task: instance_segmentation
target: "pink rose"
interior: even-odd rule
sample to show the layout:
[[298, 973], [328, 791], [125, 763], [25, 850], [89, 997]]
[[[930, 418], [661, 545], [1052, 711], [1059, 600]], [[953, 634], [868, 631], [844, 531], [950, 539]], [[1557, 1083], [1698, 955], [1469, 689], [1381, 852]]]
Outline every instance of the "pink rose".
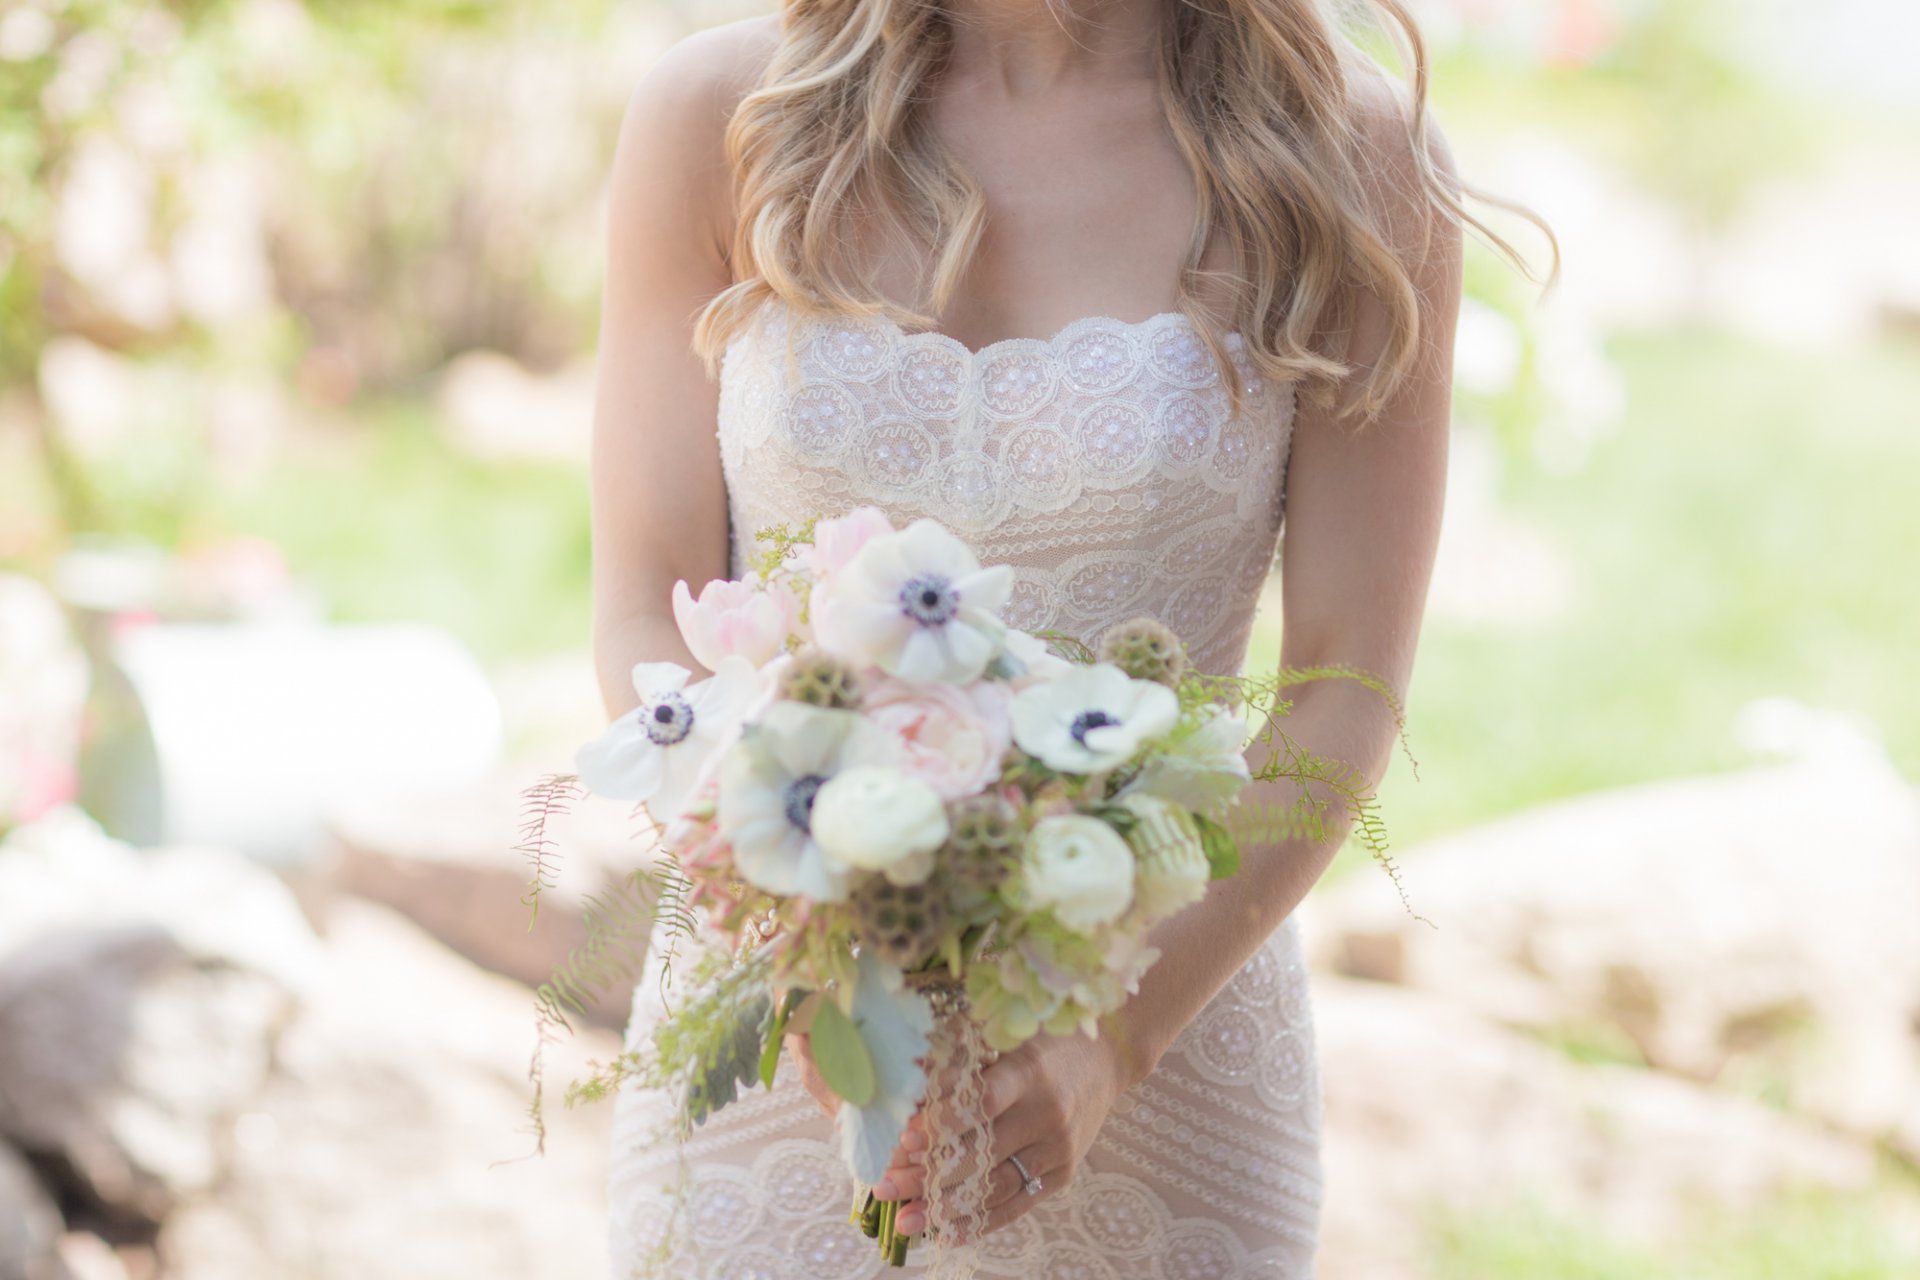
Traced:
[[743, 582], [716, 579], [707, 583], [696, 601], [684, 579], [675, 583], [672, 598], [675, 621], [694, 659], [712, 672], [728, 655], [744, 656], [758, 668], [784, 649], [787, 638], [797, 629], [799, 608], [797, 598], [785, 584], [778, 581], [762, 588]]
[[900, 768], [930, 785], [943, 799], [952, 800], [979, 792], [998, 779], [1011, 742], [1008, 692], [999, 682], [982, 682], [967, 686], [912, 683], [882, 676], [876, 678], [862, 698], [862, 713], [898, 743]]
[[812, 544], [806, 556], [808, 566], [817, 574], [831, 573], [845, 565], [872, 537], [895, 532], [892, 522], [880, 508], [870, 505], [860, 505], [841, 517], [818, 520], [814, 527]]

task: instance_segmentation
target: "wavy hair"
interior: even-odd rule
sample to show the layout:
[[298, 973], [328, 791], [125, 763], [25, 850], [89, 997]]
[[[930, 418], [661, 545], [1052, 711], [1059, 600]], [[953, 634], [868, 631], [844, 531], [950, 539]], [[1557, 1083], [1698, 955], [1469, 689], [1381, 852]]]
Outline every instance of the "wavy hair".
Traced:
[[[1178, 286], [1178, 309], [1195, 325], [1222, 374], [1237, 415], [1245, 398], [1222, 333], [1197, 299], [1202, 276], [1224, 277], [1248, 360], [1259, 374], [1278, 384], [1295, 380], [1314, 403], [1371, 424], [1410, 370], [1422, 340], [1417, 289], [1403, 252], [1410, 237], [1368, 179], [1380, 156], [1365, 149], [1374, 121], [1354, 92], [1355, 76], [1374, 75], [1404, 93], [1343, 26], [1334, 0], [1164, 0], [1155, 56], [1156, 78], [1166, 118], [1194, 176], [1199, 198]], [[739, 188], [732, 251], [735, 281], [704, 305], [692, 342], [712, 373], [727, 343], [769, 294], [815, 316], [880, 316], [903, 328], [931, 328], [947, 305], [982, 236], [987, 214], [982, 190], [930, 128], [927, 89], [950, 57], [953, 28], [943, 0], [781, 0], [780, 42], [756, 85], [741, 97], [728, 122], [724, 144]], [[1400, 0], [1344, 0], [1357, 15], [1377, 22], [1413, 73], [1410, 100], [1397, 112], [1423, 194], [1417, 245], [1426, 245], [1436, 214], [1475, 227], [1529, 276], [1522, 255], [1460, 204], [1461, 193], [1514, 212], [1542, 228], [1554, 250], [1548, 289], [1560, 275], [1559, 245], [1547, 223], [1525, 207], [1490, 195], [1437, 168], [1427, 133], [1428, 58], [1417, 24]], [[877, 209], [886, 211], [935, 254], [928, 311], [898, 307], [874, 288], [871, 265], [856, 260], [857, 233]], [[1364, 369], [1345, 360], [1359, 289], [1373, 290], [1389, 311], [1389, 331], [1380, 354]], [[1204, 274], [1198, 265], [1217, 226], [1232, 255], [1229, 271]], [[1350, 379], [1355, 385], [1346, 404], [1335, 398]]]

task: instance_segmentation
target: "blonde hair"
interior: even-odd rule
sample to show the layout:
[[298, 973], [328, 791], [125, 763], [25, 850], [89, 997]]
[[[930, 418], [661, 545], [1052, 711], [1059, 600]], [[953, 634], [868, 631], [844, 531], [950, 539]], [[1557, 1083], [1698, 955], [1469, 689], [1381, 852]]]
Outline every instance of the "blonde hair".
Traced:
[[[1405, 237], [1366, 179], [1380, 157], [1363, 149], [1368, 124], [1350, 89], [1357, 73], [1394, 83], [1342, 28], [1328, 0], [1165, 0], [1155, 59], [1160, 95], [1175, 138], [1194, 174], [1200, 198], [1178, 284], [1178, 308], [1202, 335], [1239, 413], [1244, 395], [1222, 334], [1198, 301], [1199, 263], [1217, 225], [1234, 257], [1224, 280], [1253, 370], [1277, 384], [1299, 379], [1302, 395], [1328, 408], [1340, 386], [1359, 372], [1352, 399], [1336, 411], [1371, 423], [1408, 373], [1421, 341], [1417, 289], [1396, 248]], [[881, 316], [902, 327], [933, 327], [981, 239], [987, 213], [981, 189], [933, 133], [923, 106], [952, 46], [952, 30], [943, 0], [782, 0], [780, 43], [757, 85], [741, 98], [727, 125], [724, 145], [739, 186], [732, 252], [736, 281], [708, 302], [695, 321], [694, 347], [713, 372], [729, 339], [770, 294], [810, 315]], [[1411, 109], [1399, 112], [1424, 200], [1418, 244], [1426, 245], [1435, 211], [1475, 227], [1525, 271], [1514, 247], [1466, 211], [1433, 162], [1426, 130], [1428, 59], [1416, 23], [1399, 0], [1350, 0], [1387, 30], [1412, 73]], [[897, 306], [873, 288], [872, 265], [856, 262], [857, 231], [883, 209], [925, 244], [936, 247], [928, 313]], [[1373, 289], [1388, 307], [1390, 326], [1382, 351], [1365, 371], [1315, 347], [1322, 336], [1349, 345], [1357, 288]], [[1546, 223], [1523, 207], [1488, 195], [1456, 178], [1452, 186], [1539, 224], [1554, 246], [1553, 284], [1559, 273], [1559, 247]]]

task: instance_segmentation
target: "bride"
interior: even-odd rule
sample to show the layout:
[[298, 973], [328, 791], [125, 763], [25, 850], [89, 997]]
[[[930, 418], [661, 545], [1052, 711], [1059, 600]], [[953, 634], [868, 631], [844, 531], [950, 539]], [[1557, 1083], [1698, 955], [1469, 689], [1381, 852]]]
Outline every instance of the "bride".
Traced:
[[[1263, 585], [1279, 559], [1286, 664], [1348, 663], [1407, 688], [1440, 525], [1463, 222], [1514, 252], [1459, 207], [1463, 184], [1424, 105], [1425, 52], [1399, 0], [1375, 0], [1418, 74], [1407, 95], [1335, 23], [1328, 0], [783, 0], [779, 14], [716, 27], [680, 41], [643, 77], [625, 115], [614, 162], [592, 460], [596, 668], [610, 716], [636, 706], [628, 673], [642, 660], [695, 666], [668, 606], [674, 584], [744, 576], [754, 529], [874, 504], [899, 523], [932, 514], [1017, 576], [1009, 623], [1082, 635], [1145, 611], [1173, 627], [1203, 671], [1240, 672]], [[987, 1069], [996, 1169], [979, 1274], [1117, 1280], [1298, 1279], [1312, 1275], [1323, 1194], [1319, 1073], [1295, 911], [1348, 829], [1336, 807], [1326, 840], [1249, 843], [1239, 872], [1155, 933], [1163, 957], [1101, 1038], [1042, 1035]], [[682, 1151], [651, 1140], [674, 1100], [629, 1085], [617, 1100], [610, 1191], [614, 1275], [632, 1275], [649, 1259], [668, 1277], [860, 1277], [880, 1274], [878, 1253], [846, 1216], [853, 1189], [833, 1143], [831, 1106], [801, 1037], [790, 1037], [775, 1081], [708, 1119]], [[1298, 687], [1286, 729], [1301, 744], [1378, 780], [1396, 736], [1389, 706], [1369, 689], [1336, 679]], [[902, 1231], [925, 1228], [920, 1134], [910, 1128], [878, 1193], [899, 1202]], [[660, 1015], [659, 938], [634, 994], [631, 1043]], [[1284, 809], [1292, 783], [1256, 783], [1243, 804]], [[682, 1229], [668, 1234], [669, 1201], [682, 1171], [692, 1174]]]

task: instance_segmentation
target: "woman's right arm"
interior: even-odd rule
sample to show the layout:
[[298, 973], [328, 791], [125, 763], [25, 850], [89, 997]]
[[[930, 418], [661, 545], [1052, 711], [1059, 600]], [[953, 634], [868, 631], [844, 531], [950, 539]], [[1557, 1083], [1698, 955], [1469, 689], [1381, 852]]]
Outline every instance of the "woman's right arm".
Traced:
[[632, 91], [619, 131], [606, 202], [606, 270], [598, 341], [590, 465], [594, 666], [602, 698], [610, 720], [638, 705], [630, 671], [640, 661], [671, 661], [701, 672], [674, 625], [669, 595], [676, 580], [685, 578], [693, 590], [727, 574], [728, 511], [715, 433], [718, 389], [691, 346], [694, 319], [706, 302], [728, 285], [732, 192], [722, 145], [726, 114], [739, 95], [754, 33], [750, 23], [736, 23], [687, 36], [664, 52]]

